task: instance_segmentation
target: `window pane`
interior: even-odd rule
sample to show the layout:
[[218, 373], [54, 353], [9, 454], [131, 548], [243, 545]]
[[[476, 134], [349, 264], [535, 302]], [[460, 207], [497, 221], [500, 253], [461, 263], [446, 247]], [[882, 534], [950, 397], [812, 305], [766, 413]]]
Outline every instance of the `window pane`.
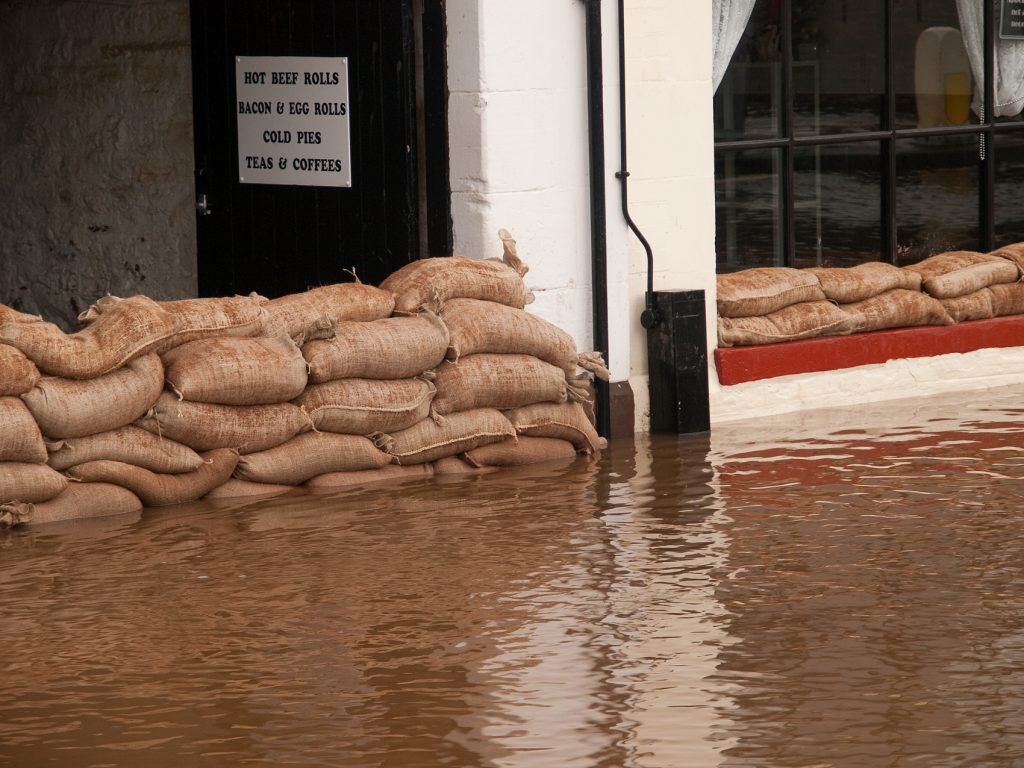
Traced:
[[774, 149], [716, 153], [716, 247], [718, 272], [728, 272], [757, 266], [777, 266], [782, 264], [779, 219], [779, 178], [780, 150]]
[[901, 265], [915, 263], [933, 254], [951, 250], [977, 250], [979, 246], [979, 209], [978, 136], [933, 137], [897, 141], [897, 171], [896, 214], [898, 230], [897, 243], [897, 262]]
[[995, 247], [1024, 241], [1024, 132], [1001, 133], [996, 136], [995, 157], [995, 204], [994, 211]]
[[929, 128], [978, 122], [970, 109], [971, 96], [976, 87], [972, 77], [955, 0], [931, 0], [927, 2], [898, 2], [894, 4], [894, 40], [895, 46], [894, 77], [896, 96], [896, 128]]
[[770, 0], [757, 0], [743, 35], [735, 51], [714, 99], [715, 140], [720, 141], [760, 138], [774, 138], [779, 136], [781, 65], [778, 4]]
[[795, 152], [795, 216], [796, 266], [801, 268], [814, 266], [843, 267], [880, 259], [881, 250], [881, 207], [880, 145], [876, 142], [853, 143], [801, 148]]
[[841, 0], [833, 3], [817, 0], [793, 0], [793, 46], [794, 134], [811, 135], [877, 130], [881, 127], [881, 111], [885, 89], [885, 4], [880, 0]]

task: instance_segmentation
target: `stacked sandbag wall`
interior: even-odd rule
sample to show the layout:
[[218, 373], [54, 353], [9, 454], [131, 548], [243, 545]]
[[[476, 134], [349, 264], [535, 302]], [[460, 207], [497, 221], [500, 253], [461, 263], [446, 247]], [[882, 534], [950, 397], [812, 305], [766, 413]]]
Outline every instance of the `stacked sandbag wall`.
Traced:
[[802, 339], [925, 325], [950, 325], [958, 322], [1024, 313], [1024, 242], [986, 254], [967, 251], [946, 251], [904, 268], [876, 262], [845, 268], [757, 268], [718, 276], [718, 338], [721, 347], [768, 344]]
[[512, 240], [503, 232], [504, 258], [486, 261], [456, 257], [421, 260], [398, 271], [378, 288], [357, 282], [321, 287], [270, 301], [258, 296], [163, 302], [142, 297], [102, 299], [80, 317], [86, 327], [71, 335], [40, 319], [0, 308], [0, 527], [119, 513], [197, 500], [268, 496], [296, 489], [319, 490], [573, 457], [598, 450], [605, 444], [593, 429], [589, 376], [607, 374], [597, 354], [578, 354], [571, 336], [522, 309], [532, 299]]

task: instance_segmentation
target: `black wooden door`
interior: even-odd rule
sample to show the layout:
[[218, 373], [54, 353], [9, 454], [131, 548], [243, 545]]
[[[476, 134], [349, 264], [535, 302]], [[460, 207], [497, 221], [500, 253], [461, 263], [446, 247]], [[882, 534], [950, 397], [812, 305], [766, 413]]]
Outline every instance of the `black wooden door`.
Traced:
[[[318, 285], [351, 280], [345, 271], [353, 268], [363, 282], [377, 284], [388, 274], [418, 256], [417, 134], [413, 0], [191, 0], [199, 292], [206, 297], [258, 292], [271, 298]], [[315, 56], [348, 58], [349, 114], [352, 184], [348, 188], [239, 183], [235, 56]]]

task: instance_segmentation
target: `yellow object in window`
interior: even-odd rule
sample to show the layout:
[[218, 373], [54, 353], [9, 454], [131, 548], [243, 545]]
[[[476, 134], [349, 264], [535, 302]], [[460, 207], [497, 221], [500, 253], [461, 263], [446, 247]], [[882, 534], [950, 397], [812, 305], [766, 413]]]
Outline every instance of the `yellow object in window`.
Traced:
[[948, 122], [953, 125], [961, 125], [967, 122], [971, 97], [971, 79], [967, 72], [946, 73], [944, 80], [945, 111]]

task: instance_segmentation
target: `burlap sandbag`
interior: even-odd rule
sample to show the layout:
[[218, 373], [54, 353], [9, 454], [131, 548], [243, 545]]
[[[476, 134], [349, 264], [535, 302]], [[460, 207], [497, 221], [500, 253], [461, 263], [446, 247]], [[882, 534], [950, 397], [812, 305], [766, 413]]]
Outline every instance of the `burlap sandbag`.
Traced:
[[450, 339], [446, 357], [453, 362], [463, 357], [480, 353], [523, 354], [532, 356], [563, 369], [568, 377], [575, 377], [578, 365], [603, 380], [608, 381], [608, 372], [597, 353], [579, 354], [574, 340], [569, 334], [544, 319], [517, 308], [480, 300], [457, 298], [445, 303], [440, 314], [449, 331]]
[[131, 361], [122, 368], [94, 379], [82, 380], [46, 376], [31, 390], [21, 396], [44, 433], [50, 439], [74, 438], [106, 432], [131, 423], [147, 412], [161, 396], [164, 384], [164, 370], [158, 355], [148, 354]]
[[997, 256], [969, 251], [951, 251], [932, 256], [916, 264], [906, 266], [904, 269], [919, 274], [922, 279], [922, 289], [930, 295], [938, 299], [958, 297], [996, 284], [1016, 282], [1021, 276], [1016, 263]]
[[49, 454], [48, 465], [57, 470], [65, 470], [73, 466], [91, 461], [104, 460], [120, 461], [160, 473], [174, 474], [193, 471], [201, 466], [203, 461], [194, 450], [167, 437], [161, 437], [134, 425], [130, 425], [93, 435], [46, 443]]
[[568, 382], [562, 369], [531, 356], [514, 354], [490, 354], [482, 353], [463, 357], [457, 362], [446, 361], [437, 368], [435, 383], [437, 394], [432, 405], [434, 413], [442, 415], [479, 408], [509, 409], [539, 402], [565, 402], [570, 391], [576, 400], [584, 398], [584, 391], [573, 382]]
[[29, 391], [40, 379], [41, 375], [37, 367], [17, 348], [4, 344], [0, 344], [0, 396], [17, 396]]
[[111, 483], [129, 489], [148, 507], [163, 506], [188, 502], [197, 500], [228, 480], [238, 463], [239, 453], [232, 449], [217, 449], [201, 453], [204, 463], [194, 471], [176, 474], [155, 473], [127, 463], [105, 460], [88, 462], [71, 468], [66, 473], [72, 478], [87, 482]]
[[11, 323], [33, 323], [41, 321], [41, 317], [37, 315], [32, 315], [18, 311], [6, 305], [0, 304], [0, 325]]
[[993, 285], [988, 289], [992, 300], [994, 316], [1000, 316], [1024, 314], [1024, 282]]
[[435, 395], [435, 386], [429, 381], [419, 378], [390, 380], [362, 379], [344, 379], [311, 385], [293, 402], [307, 411], [316, 429], [338, 433], [362, 435], [406, 429], [429, 415], [431, 403]]
[[47, 501], [63, 491], [68, 483], [68, 479], [45, 464], [17, 462], [0, 462], [0, 503], [15, 502], [24, 502], [33, 503]]
[[391, 458], [376, 447], [370, 439], [361, 436], [319, 432], [310, 432], [298, 436], [275, 448], [243, 456], [235, 473], [239, 478], [256, 482], [290, 485], [298, 485], [318, 475], [330, 472], [376, 469], [391, 463]]
[[763, 316], [734, 318], [718, 317], [718, 328], [719, 346], [724, 347], [768, 344], [827, 336], [845, 335], [862, 329], [861, 319], [852, 311], [845, 311], [828, 301], [815, 301], [795, 304]]
[[781, 267], [751, 268], [739, 272], [716, 275], [717, 312], [720, 317], [740, 318], [766, 315], [797, 303], [824, 300], [826, 297], [815, 275], [809, 271]]
[[395, 296], [390, 292], [357, 282], [314, 287], [302, 293], [293, 294], [271, 300], [266, 306], [268, 316], [263, 335], [274, 336], [287, 335], [301, 344], [306, 341], [327, 338], [333, 335], [335, 326], [342, 321], [366, 322], [389, 317], [395, 308]]
[[605, 438], [599, 436], [580, 404], [576, 403], [553, 404], [549, 403], [541, 403], [507, 411], [505, 415], [513, 425], [517, 433], [521, 436], [558, 438], [572, 443], [579, 452], [591, 453], [605, 448], [607, 444]]
[[407, 466], [391, 464], [378, 469], [361, 470], [344, 472], [331, 472], [316, 476], [306, 481], [305, 487], [312, 491], [332, 491], [342, 488], [395, 483], [428, 479], [434, 475], [432, 463]]
[[34, 525], [128, 514], [136, 512], [144, 507], [137, 496], [126, 488], [107, 483], [79, 483], [70, 483], [65, 490], [49, 501], [38, 503], [0, 506], [0, 528], [21, 524]]
[[167, 385], [181, 398], [189, 401], [230, 405], [257, 405], [287, 402], [298, 396], [307, 384], [306, 362], [299, 348], [289, 336], [274, 338], [210, 338], [187, 343], [162, 354]]
[[888, 263], [876, 262], [869, 262], [846, 268], [811, 268], [804, 270], [816, 276], [827, 299], [842, 304], [851, 303], [864, 300], [896, 288], [919, 291], [921, 287], [921, 276], [917, 273], [902, 269]]
[[921, 292], [902, 289], [895, 289], [866, 300], [847, 305], [843, 305], [842, 309], [859, 317], [862, 332], [894, 328], [927, 325], [949, 325], [954, 322], [938, 300]]
[[947, 313], [954, 322], [960, 322], [964, 321], [993, 318], [995, 314], [991, 290], [986, 287], [971, 293], [956, 297], [940, 300]]
[[46, 447], [35, 419], [22, 401], [15, 397], [0, 397], [0, 462], [46, 463]]
[[463, 458], [472, 465], [478, 467], [492, 466], [503, 467], [521, 466], [545, 462], [574, 460], [578, 453], [573, 443], [560, 438], [520, 436], [516, 439], [512, 439], [479, 447], [464, 453]]
[[251, 499], [270, 498], [296, 492], [296, 488], [291, 485], [286, 485], [254, 482], [233, 477], [221, 485], [215, 488], [203, 497], [206, 500]]
[[170, 438], [198, 451], [220, 448], [234, 448], [244, 454], [264, 450], [282, 444], [294, 436], [313, 427], [309, 416], [299, 407], [289, 403], [249, 406], [234, 406], [181, 401], [172, 393], [164, 392], [153, 407], [136, 424], [153, 433]]
[[334, 339], [310, 341], [302, 346], [302, 353], [308, 362], [310, 383], [319, 383], [346, 378], [386, 379], [406, 379], [415, 377], [435, 367], [444, 359], [449, 340], [448, 329], [436, 314], [429, 310], [412, 316], [391, 318], [367, 322], [345, 322], [337, 324]]
[[1014, 263], [1017, 267], [1020, 273], [1024, 276], [1024, 242], [1020, 242], [1007, 245], [992, 251], [990, 255], [1008, 260]]
[[473, 298], [521, 308], [533, 301], [534, 297], [522, 280], [529, 268], [518, 258], [514, 241], [506, 230], [499, 230], [504, 252], [501, 260], [492, 259], [482, 260], [458, 256], [423, 259], [409, 263], [392, 274], [381, 283], [381, 288], [396, 294], [395, 312], [414, 313], [436, 302], [442, 304], [453, 298]]
[[438, 477], [472, 475], [491, 473], [500, 471], [500, 467], [476, 467], [468, 462], [463, 458], [459, 456], [449, 456], [433, 461], [430, 466], [433, 468], [433, 474]]
[[451, 414], [440, 423], [428, 418], [409, 428], [389, 435], [378, 435], [376, 439], [377, 445], [394, 458], [396, 463], [403, 465], [420, 464], [455, 455], [489, 443], [506, 439], [515, 435], [515, 430], [507, 418], [495, 409], [482, 408]]
[[266, 300], [254, 295], [249, 297], [186, 300], [174, 302], [157, 302], [142, 295], [123, 299], [111, 296], [100, 300], [79, 316], [88, 326], [75, 334], [66, 334], [54, 324], [42, 322], [0, 325], [0, 341], [19, 348], [42, 372], [55, 376], [77, 379], [91, 379], [104, 375], [149, 352], [163, 352], [187, 341], [214, 336], [251, 336], [262, 327], [264, 312], [261, 304]]

